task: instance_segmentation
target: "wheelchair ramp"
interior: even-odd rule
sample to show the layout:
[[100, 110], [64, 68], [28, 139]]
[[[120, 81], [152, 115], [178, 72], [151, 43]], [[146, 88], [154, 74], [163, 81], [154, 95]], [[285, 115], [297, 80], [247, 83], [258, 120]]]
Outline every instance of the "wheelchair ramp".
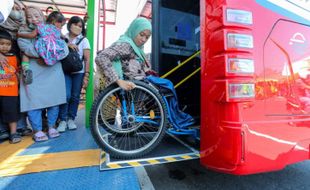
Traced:
[[200, 158], [200, 156], [198, 148], [195, 148], [184, 141], [172, 135], [166, 135], [163, 139], [161, 143], [151, 152], [141, 158], [129, 160], [125, 160], [110, 158], [109, 154], [101, 150], [100, 163], [100, 170], [105, 171], [103, 170], [108, 170], [124, 168], [142, 166], [160, 164], [188, 160], [196, 159]]

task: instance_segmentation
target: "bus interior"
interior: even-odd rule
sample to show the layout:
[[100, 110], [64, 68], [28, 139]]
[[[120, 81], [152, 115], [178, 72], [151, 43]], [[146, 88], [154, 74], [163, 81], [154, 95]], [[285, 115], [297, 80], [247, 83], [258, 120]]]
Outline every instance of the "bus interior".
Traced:
[[[200, 68], [200, 59], [199, 55], [200, 47], [200, 5], [199, 0], [184, 0], [181, 4], [176, 0], [164, 0], [160, 1], [153, 1], [153, 10], [152, 19], [153, 23], [152, 42], [152, 67], [162, 76], [167, 76], [166, 78], [172, 81], [176, 87], [180, 108], [184, 111], [192, 115], [195, 119], [196, 125], [199, 125], [200, 121], [200, 72], [198, 72]], [[181, 66], [168, 76], [167, 75], [168, 72], [178, 66]]]

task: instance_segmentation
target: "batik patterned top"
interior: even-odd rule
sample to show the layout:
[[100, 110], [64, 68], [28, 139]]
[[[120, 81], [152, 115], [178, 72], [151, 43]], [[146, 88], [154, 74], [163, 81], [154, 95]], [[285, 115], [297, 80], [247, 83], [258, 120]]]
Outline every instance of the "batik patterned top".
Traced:
[[65, 46], [68, 46], [67, 45], [63, 39], [61, 39], [61, 31], [55, 26], [51, 24], [39, 24], [37, 27], [38, 34], [38, 38], [35, 43], [35, 48], [38, 53], [44, 60], [47, 65], [53, 65], [63, 58], [67, 55], [65, 51]]
[[103, 72], [106, 78], [106, 86], [107, 86], [119, 79], [120, 79], [117, 73], [114, 69], [112, 64], [114, 60], [119, 59], [121, 60], [122, 68], [125, 79], [133, 80], [134, 79], [139, 80], [143, 79], [146, 75], [146, 71], [150, 70], [150, 64], [145, 62], [145, 61], [140, 59], [135, 53], [133, 49], [129, 43], [113, 43], [110, 47], [98, 52], [97, 56], [95, 60], [96, 63]]

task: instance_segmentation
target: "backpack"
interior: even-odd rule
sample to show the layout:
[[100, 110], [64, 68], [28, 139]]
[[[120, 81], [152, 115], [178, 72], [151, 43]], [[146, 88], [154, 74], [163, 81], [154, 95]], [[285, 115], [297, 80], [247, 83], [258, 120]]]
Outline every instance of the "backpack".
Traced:
[[[80, 59], [80, 56], [78, 52], [73, 49], [69, 48], [69, 52], [67, 56], [63, 59], [61, 60], [62, 66], [64, 73], [70, 74], [68, 73], [76, 72], [82, 70], [83, 66], [83, 59]], [[84, 38], [83, 36], [76, 44], [77, 46], [81, 43]]]

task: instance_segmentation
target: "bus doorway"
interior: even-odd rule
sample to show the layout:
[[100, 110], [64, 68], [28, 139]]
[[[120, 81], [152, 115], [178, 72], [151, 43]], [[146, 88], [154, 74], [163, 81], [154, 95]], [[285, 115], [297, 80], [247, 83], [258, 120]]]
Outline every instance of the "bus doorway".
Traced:
[[[196, 125], [199, 125], [200, 121], [200, 58], [199, 54], [200, 50], [200, 0], [183, 0], [181, 4], [178, 0], [161, 0], [153, 2], [153, 34], [152, 41], [152, 67], [159, 72], [160, 76], [167, 78], [174, 83], [178, 95], [180, 106], [184, 111], [192, 115], [195, 119]], [[170, 71], [179, 66], [180, 68], [170, 73]]]
[[[196, 123], [189, 128], [196, 133], [191, 135], [176, 135], [167, 131], [165, 136], [157, 146], [156, 148], [141, 157], [125, 159], [102, 151], [101, 163], [100, 166], [101, 170], [107, 170], [127, 167], [157, 164], [195, 159], [200, 158], [199, 149], [200, 107], [200, 33], [199, 0], [184, 0], [181, 4], [176, 0], [152, 1], [152, 46], [151, 61], [153, 70], [157, 71], [161, 78], [166, 78], [172, 81], [177, 92], [179, 105], [182, 111], [188, 113], [194, 117]], [[166, 128], [172, 127], [167, 124]], [[108, 142], [110, 137], [106, 137]]]

